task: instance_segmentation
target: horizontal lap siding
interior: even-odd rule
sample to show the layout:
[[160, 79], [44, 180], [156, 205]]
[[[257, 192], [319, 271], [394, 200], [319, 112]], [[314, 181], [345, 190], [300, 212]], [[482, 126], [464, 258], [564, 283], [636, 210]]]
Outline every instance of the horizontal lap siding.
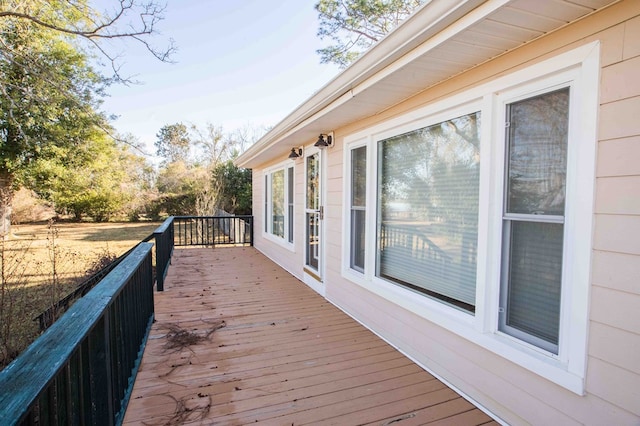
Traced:
[[[640, 419], [640, 275], [640, 84], [638, 79], [640, 58], [640, 1], [626, 0], [605, 10], [432, 88], [380, 114], [335, 130], [336, 145], [328, 150], [326, 229], [326, 290], [327, 298], [387, 340], [505, 420], [514, 424], [638, 424]], [[595, 218], [590, 299], [590, 328], [585, 396], [579, 396], [411, 313], [351, 282], [342, 277], [343, 239], [343, 182], [344, 158], [342, 137], [419, 108], [473, 86], [520, 69], [596, 40], [601, 44], [601, 83], [596, 181]], [[296, 162], [296, 253], [292, 256], [273, 244], [256, 238], [258, 247], [295, 275], [303, 261], [301, 249], [303, 227], [299, 225], [303, 207], [302, 162]], [[253, 179], [260, 189], [254, 188], [254, 206], [262, 206], [262, 181]], [[254, 207], [257, 216], [263, 210]], [[262, 176], [255, 169], [254, 176]]]
[[589, 356], [587, 376], [587, 390], [592, 393], [608, 400], [619, 407], [640, 417], [640, 301], [640, 78], [640, 18], [636, 17], [622, 24], [621, 59], [602, 68], [601, 79], [601, 102], [595, 213], [596, 211], [591, 302]]
[[[327, 165], [326, 196], [325, 223], [326, 227], [325, 234], [327, 274], [331, 274], [331, 270], [339, 272], [339, 267], [342, 261], [342, 253], [343, 229], [342, 216], [343, 194], [343, 151], [342, 134], [336, 133], [336, 138], [335, 145], [327, 151], [328, 167]], [[326, 282], [334, 282], [329, 275]]]
[[600, 40], [602, 75], [596, 190], [594, 245], [592, 265], [591, 321], [585, 396], [576, 395], [407, 311], [401, 310], [395, 305], [346, 280], [341, 276], [342, 220], [340, 216], [342, 199], [342, 186], [343, 154], [331, 156], [335, 200], [331, 200], [330, 237], [328, 243], [327, 297], [332, 301], [425, 366], [510, 423], [559, 424], [635, 424], [640, 421], [640, 378], [639, 374], [640, 356], [640, 173], [640, 87], [638, 76], [640, 54], [640, 7], [632, 1], [627, 1], [522, 48], [425, 92], [382, 114], [337, 130], [340, 135], [350, 134], [452, 94], [461, 88], [484, 82], [592, 41]]

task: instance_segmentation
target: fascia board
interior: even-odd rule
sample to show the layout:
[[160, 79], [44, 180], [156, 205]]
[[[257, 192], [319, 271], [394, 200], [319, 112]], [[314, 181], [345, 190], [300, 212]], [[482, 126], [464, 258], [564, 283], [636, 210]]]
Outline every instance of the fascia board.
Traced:
[[283, 140], [297, 129], [313, 121], [308, 119], [318, 117], [344, 103], [356, 93], [366, 89], [428, 50], [419, 47], [429, 40], [444, 40], [449, 39], [511, 1], [512, 0], [433, 0], [422, 7], [345, 70], [334, 78], [299, 106], [239, 157], [234, 162], [240, 167], [254, 167], [259, 157], [263, 157], [271, 147]]

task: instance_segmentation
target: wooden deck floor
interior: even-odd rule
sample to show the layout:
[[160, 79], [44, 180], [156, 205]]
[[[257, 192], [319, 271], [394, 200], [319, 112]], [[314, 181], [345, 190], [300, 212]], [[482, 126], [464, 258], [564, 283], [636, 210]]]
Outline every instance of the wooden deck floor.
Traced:
[[323, 424], [345, 425], [368, 424], [405, 426], [414, 424], [463, 425], [497, 424], [488, 416], [254, 249], [248, 248], [177, 249], [165, 283], [165, 292], [155, 294], [156, 317], [125, 417], [125, 424], [165, 425], [192, 424], [236, 425], [254, 423], [281, 425]]

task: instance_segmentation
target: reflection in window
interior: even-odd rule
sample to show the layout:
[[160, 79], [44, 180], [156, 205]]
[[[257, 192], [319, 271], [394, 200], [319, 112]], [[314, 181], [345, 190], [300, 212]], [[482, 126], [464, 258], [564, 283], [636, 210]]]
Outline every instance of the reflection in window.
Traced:
[[277, 236], [284, 237], [284, 170], [280, 170], [272, 174], [271, 196], [272, 202], [272, 233]]
[[563, 246], [569, 112], [569, 89], [565, 88], [510, 104], [507, 108], [507, 145], [508, 151], [504, 221], [503, 274], [502, 281], [500, 330], [554, 353], [558, 353]]
[[320, 158], [319, 152], [307, 157], [306, 162], [306, 184], [307, 188], [306, 193], [307, 194], [305, 215], [307, 228], [306, 233], [307, 240], [306, 245], [306, 265], [317, 271], [319, 267], [320, 233], [320, 190], [319, 186]]
[[566, 89], [508, 105], [508, 135], [509, 151], [507, 212], [512, 213], [559, 215], [564, 214], [567, 149], [568, 119], [568, 89]]
[[477, 246], [480, 145], [480, 113], [476, 112], [378, 142], [378, 214], [377, 275], [469, 311], [475, 311], [476, 253]]
[[351, 150], [351, 157], [351, 244], [350, 267], [360, 272], [364, 272], [365, 252], [365, 230], [366, 208], [366, 162], [367, 148], [364, 146]]
[[307, 185], [307, 189], [306, 193], [307, 195], [306, 208], [310, 210], [315, 210], [319, 209], [320, 202], [319, 185], [319, 154], [315, 154], [307, 157], [307, 175], [306, 179]]
[[294, 224], [294, 187], [293, 183], [294, 181], [293, 177], [294, 173], [294, 169], [292, 167], [288, 169], [287, 191], [288, 193], [287, 197], [288, 203], [288, 213], [287, 211], [288, 219], [288, 242], [293, 244]]
[[271, 172], [265, 175], [265, 232], [284, 239], [290, 243], [293, 243], [293, 219], [294, 209], [293, 166], [285, 169], [279, 169]]

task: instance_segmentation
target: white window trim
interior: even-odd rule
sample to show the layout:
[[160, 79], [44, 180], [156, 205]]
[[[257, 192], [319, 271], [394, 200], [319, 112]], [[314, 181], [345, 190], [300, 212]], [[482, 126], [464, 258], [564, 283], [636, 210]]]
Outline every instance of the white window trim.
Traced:
[[[593, 42], [438, 102], [345, 137], [343, 164], [343, 239], [342, 276], [384, 298], [467, 339], [472, 342], [579, 395], [585, 392], [589, 300], [595, 183], [595, 162], [597, 147], [597, 125], [600, 61], [600, 42]], [[376, 277], [375, 268], [377, 141], [385, 138], [459, 116], [474, 111], [481, 111], [481, 159], [476, 297], [475, 316]], [[504, 107], [518, 97], [528, 97], [561, 85], [571, 85], [565, 238], [559, 355], [555, 355], [498, 331], [498, 306], [499, 302], [502, 244], [502, 217], [505, 156]], [[350, 150], [367, 144], [367, 208], [365, 272], [361, 273], [350, 268]]]
[[[263, 170], [263, 182], [267, 185], [262, 196], [267, 198], [263, 201], [262, 205], [267, 207], [266, 211], [264, 215], [267, 219], [267, 222], [261, 231], [264, 238], [277, 244], [291, 251], [295, 251], [295, 238], [292, 238], [293, 242], [288, 241], [289, 224], [288, 209], [288, 169], [294, 168], [294, 182], [292, 183], [294, 186], [294, 219], [295, 217], [295, 161], [289, 160], [284, 162]], [[284, 237], [275, 236], [272, 232], [272, 215], [271, 184], [272, 174], [281, 170], [284, 172], [284, 181], [285, 185], [284, 190]], [[295, 236], [295, 228], [294, 233]]]
[[[369, 205], [372, 199], [369, 198], [371, 190], [372, 180], [370, 176], [371, 152], [369, 144], [370, 137], [366, 137], [345, 144], [345, 159], [343, 163], [343, 174], [345, 181], [345, 189], [343, 192], [343, 205], [346, 211], [345, 220], [343, 220], [343, 230], [342, 234], [343, 238], [342, 244], [345, 250], [343, 250], [342, 269], [342, 274], [355, 274], [359, 279], [363, 276], [365, 272], [351, 268], [351, 185], [352, 179], [351, 156], [353, 150], [362, 147], [367, 147], [366, 156], [366, 162], [367, 166], [366, 171], [367, 175], [366, 184], [366, 195], [367, 207], [365, 211], [368, 214]], [[376, 234], [371, 234], [369, 229], [365, 227], [365, 248], [372, 244], [371, 238]], [[365, 264], [364, 271], [370, 270], [369, 257], [365, 255]], [[365, 223], [368, 228], [369, 222], [368, 219]]]

